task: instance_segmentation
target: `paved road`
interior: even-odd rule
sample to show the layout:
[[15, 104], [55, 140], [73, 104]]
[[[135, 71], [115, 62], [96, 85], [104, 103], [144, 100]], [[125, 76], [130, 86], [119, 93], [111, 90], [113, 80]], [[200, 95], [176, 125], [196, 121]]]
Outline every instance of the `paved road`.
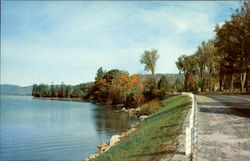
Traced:
[[197, 100], [199, 111], [199, 127], [198, 148], [197, 161], [219, 161], [223, 160], [228, 161], [250, 161], [250, 95], [205, 95], [198, 95]]

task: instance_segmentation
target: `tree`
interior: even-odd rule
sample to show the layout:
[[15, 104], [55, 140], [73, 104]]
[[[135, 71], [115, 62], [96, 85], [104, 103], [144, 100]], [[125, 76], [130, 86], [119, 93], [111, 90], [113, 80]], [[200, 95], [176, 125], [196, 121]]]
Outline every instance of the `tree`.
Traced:
[[180, 80], [178, 77], [174, 83], [175, 92], [176, 91], [182, 91], [183, 89], [183, 82], [181, 81]]
[[168, 87], [168, 82], [166, 76], [162, 75], [159, 81], [158, 80], [158, 85], [157, 86], [159, 90], [163, 90], [167, 91]]
[[157, 93], [157, 97], [161, 99], [164, 99], [167, 94], [169, 84], [168, 86], [168, 82], [166, 76], [162, 75], [160, 79], [157, 84], [157, 89], [158, 87]]
[[103, 79], [105, 79], [107, 83], [111, 84], [111, 83], [113, 79], [118, 77], [119, 76], [123, 73], [125, 72], [117, 69], [113, 69], [107, 72], [103, 75]]
[[250, 68], [250, 39], [249, 41], [250, 33], [250, 10], [248, 6], [244, 6], [239, 10], [237, 10], [235, 14], [232, 15], [230, 21], [226, 21], [221, 27], [217, 26], [215, 30], [216, 32], [216, 43], [215, 43], [218, 48], [219, 53], [222, 55], [223, 59], [222, 69], [226, 75], [231, 75], [231, 91], [233, 91], [234, 79], [237, 78], [237, 75], [241, 75], [239, 77], [241, 84], [241, 90], [244, 91], [245, 89], [245, 85], [247, 74]]
[[208, 72], [209, 86], [210, 91], [214, 90], [215, 88], [216, 82], [218, 81], [218, 77], [220, 77], [220, 71], [219, 73], [220, 65], [220, 57], [218, 56], [218, 52], [216, 47], [215, 46], [215, 41], [213, 40], [208, 40], [205, 45], [206, 61], [206, 67]]
[[37, 84], [33, 84], [32, 89], [32, 96], [36, 97], [40, 97], [40, 95], [38, 89], [38, 85]]
[[125, 104], [125, 106], [130, 107], [135, 107], [140, 106], [143, 102], [144, 99], [143, 94], [143, 86], [140, 80], [140, 76], [138, 74], [129, 76], [129, 75], [126, 71], [119, 76], [114, 79], [110, 87], [109, 94], [109, 98], [112, 102], [114, 104]]
[[53, 97], [57, 97], [57, 92], [55, 86], [53, 85], [53, 81], [52, 84], [50, 87], [50, 91], [51, 95], [49, 96]]
[[72, 86], [67, 85], [65, 89], [65, 96], [63, 97], [70, 98], [71, 95], [73, 91], [74, 90], [70, 87]]
[[143, 80], [144, 90], [144, 95], [147, 101], [154, 99], [157, 97], [157, 90], [155, 80], [153, 77], [148, 77]]
[[96, 80], [100, 79], [104, 76], [105, 72], [103, 70], [101, 66], [97, 71], [97, 73], [95, 79]]
[[196, 89], [196, 85], [195, 80], [193, 76], [193, 74], [192, 76], [191, 74], [187, 76], [186, 83], [185, 82], [186, 86], [186, 91], [189, 91], [187, 92], [191, 91], [195, 91]]
[[205, 87], [205, 75], [206, 59], [207, 59], [206, 54], [206, 43], [203, 41], [201, 46], [198, 46], [198, 50], [196, 51], [195, 56], [197, 59], [199, 78], [200, 78], [201, 91], [204, 91]]
[[147, 71], [151, 71], [152, 76], [154, 79], [155, 72], [155, 68], [157, 59], [159, 59], [159, 57], [158, 50], [154, 49], [150, 50], [152, 51], [144, 51], [144, 52], [141, 56], [140, 62], [142, 63], [140, 64], [145, 64], [145, 66], [144, 70]]
[[188, 86], [188, 78], [193, 77], [197, 72], [198, 71], [197, 66], [197, 60], [195, 56], [196, 55], [185, 56], [187, 55], [183, 55], [179, 57], [177, 62], [176, 63], [177, 68], [181, 71], [184, 72], [185, 79], [184, 84], [185, 91], [187, 91], [189, 87]]

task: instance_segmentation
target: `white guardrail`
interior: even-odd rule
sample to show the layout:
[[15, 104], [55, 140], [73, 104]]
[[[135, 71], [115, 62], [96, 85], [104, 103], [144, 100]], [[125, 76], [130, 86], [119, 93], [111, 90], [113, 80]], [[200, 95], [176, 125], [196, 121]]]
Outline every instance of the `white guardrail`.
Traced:
[[188, 118], [188, 122], [189, 122], [186, 127], [185, 134], [186, 132], [185, 143], [185, 154], [191, 156], [192, 160], [196, 160], [196, 156], [198, 136], [198, 117], [197, 104], [196, 97], [194, 94], [187, 92], [183, 92], [180, 94], [188, 96], [191, 98], [192, 102], [192, 107], [189, 114]]

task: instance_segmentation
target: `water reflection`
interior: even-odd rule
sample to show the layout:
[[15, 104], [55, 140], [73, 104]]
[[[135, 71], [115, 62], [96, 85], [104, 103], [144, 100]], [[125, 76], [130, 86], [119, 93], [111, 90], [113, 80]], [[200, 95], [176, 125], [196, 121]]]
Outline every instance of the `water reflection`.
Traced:
[[134, 115], [128, 114], [127, 113], [119, 112], [119, 108], [115, 106], [103, 106], [105, 107], [95, 109], [96, 126], [97, 128], [96, 130], [100, 133], [113, 134], [119, 132], [117, 133], [121, 133], [127, 130], [132, 123], [132, 122], [136, 120], [138, 118]]

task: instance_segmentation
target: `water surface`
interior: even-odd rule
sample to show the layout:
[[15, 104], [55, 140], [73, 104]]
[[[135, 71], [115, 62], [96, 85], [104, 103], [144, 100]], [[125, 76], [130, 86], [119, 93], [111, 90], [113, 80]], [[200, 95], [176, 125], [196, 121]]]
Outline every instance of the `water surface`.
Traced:
[[0, 119], [0, 160], [80, 160], [86, 158], [89, 154], [97, 151], [96, 146], [103, 141], [107, 142], [112, 135], [126, 131], [129, 126], [136, 117], [119, 113], [115, 107], [104, 107], [86, 102], [50, 100], [32, 99], [32, 97], [20, 96], [1, 96]]

